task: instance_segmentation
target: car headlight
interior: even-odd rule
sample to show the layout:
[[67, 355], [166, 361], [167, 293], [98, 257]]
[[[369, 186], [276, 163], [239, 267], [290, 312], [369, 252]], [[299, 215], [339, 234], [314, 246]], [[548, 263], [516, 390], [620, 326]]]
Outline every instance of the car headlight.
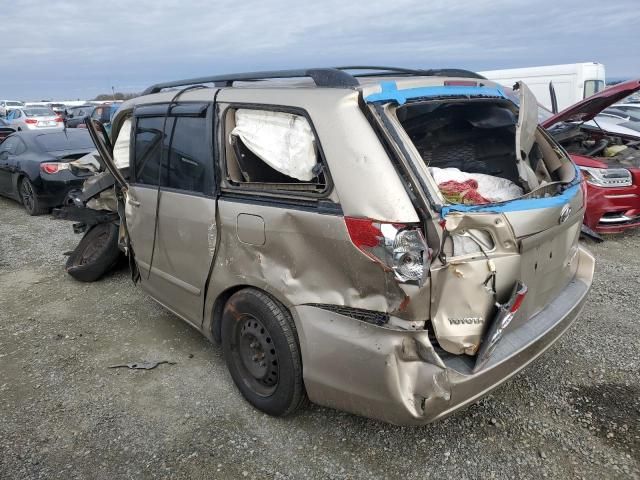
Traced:
[[624, 168], [604, 168], [606, 169], [579, 166], [587, 182], [593, 185], [603, 187], [617, 187], [632, 186], [632, 179], [631, 172]]

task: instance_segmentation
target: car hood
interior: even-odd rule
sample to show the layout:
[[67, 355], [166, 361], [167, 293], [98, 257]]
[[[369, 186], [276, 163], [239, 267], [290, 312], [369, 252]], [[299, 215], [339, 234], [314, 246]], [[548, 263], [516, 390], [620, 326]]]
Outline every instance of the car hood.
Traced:
[[632, 94], [640, 90], [640, 79], [635, 79], [610, 87], [587, 98], [546, 119], [541, 125], [547, 129], [560, 122], [573, 121], [588, 121], [592, 119], [603, 110]]

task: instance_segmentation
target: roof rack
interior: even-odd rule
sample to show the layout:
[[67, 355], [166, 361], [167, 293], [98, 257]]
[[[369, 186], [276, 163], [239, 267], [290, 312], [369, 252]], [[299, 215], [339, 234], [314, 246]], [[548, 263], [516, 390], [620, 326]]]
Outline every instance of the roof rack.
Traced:
[[[143, 95], [157, 93], [165, 89], [193, 85], [211, 83], [218, 87], [230, 87], [237, 81], [255, 81], [267, 79], [311, 78], [318, 87], [351, 88], [359, 86], [357, 77], [372, 76], [404, 75], [411, 76], [446, 76], [468, 78], [485, 79], [485, 77], [471, 71], [459, 69], [412, 69], [396, 67], [372, 66], [345, 66], [343, 67], [264, 71], [232, 74], [226, 74], [188, 79], [155, 84], [144, 90]], [[346, 71], [364, 71], [368, 73], [351, 74]]]
[[351, 88], [358, 86], [359, 83], [355, 77], [341, 70], [332, 68], [312, 68], [310, 69], [284, 70], [267, 71], [216, 75], [156, 84], [151, 86], [144, 91], [142, 95], [157, 93], [166, 88], [170, 88], [207, 83], [212, 83], [216, 86], [232, 86], [233, 82], [240, 81], [253, 81], [267, 79], [301, 78], [308, 77], [312, 79], [318, 87]]
[[486, 80], [486, 77], [474, 72], [468, 70], [448, 68], [446, 69], [412, 69], [400, 67], [376, 66], [344, 66], [336, 67], [336, 70], [345, 71], [352, 71], [363, 70], [367, 73], [354, 74], [353, 77], [368, 76], [383, 76], [396, 75], [419, 76], [441, 76], [467, 78], [472, 78]]

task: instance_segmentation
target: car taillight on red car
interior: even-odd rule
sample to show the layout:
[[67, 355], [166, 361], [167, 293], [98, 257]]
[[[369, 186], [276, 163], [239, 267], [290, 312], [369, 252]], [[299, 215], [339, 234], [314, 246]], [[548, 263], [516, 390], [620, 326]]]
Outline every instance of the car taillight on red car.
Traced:
[[412, 225], [393, 223], [387, 223], [364, 218], [345, 217], [345, 223], [352, 243], [361, 251], [371, 259], [382, 266], [385, 270], [394, 272], [396, 279], [402, 282], [415, 282], [421, 285], [428, 275], [430, 251], [422, 234], [417, 225]]
[[50, 174], [56, 173], [60, 171], [69, 169], [69, 164], [62, 162], [46, 162], [40, 164], [40, 168], [42, 172]]

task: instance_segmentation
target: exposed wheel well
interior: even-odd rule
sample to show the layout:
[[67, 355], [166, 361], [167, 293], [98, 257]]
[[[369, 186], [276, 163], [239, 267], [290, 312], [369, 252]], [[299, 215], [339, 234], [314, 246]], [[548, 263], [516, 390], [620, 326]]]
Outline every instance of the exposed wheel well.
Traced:
[[273, 294], [253, 285], [238, 285], [231, 287], [219, 294], [213, 306], [211, 324], [211, 336], [217, 344], [221, 344], [222, 339], [221, 334], [221, 321], [224, 308], [228, 300], [232, 295], [241, 290], [247, 288], [251, 288], [262, 292], [275, 300], [285, 308], [288, 308], [285, 303]]

